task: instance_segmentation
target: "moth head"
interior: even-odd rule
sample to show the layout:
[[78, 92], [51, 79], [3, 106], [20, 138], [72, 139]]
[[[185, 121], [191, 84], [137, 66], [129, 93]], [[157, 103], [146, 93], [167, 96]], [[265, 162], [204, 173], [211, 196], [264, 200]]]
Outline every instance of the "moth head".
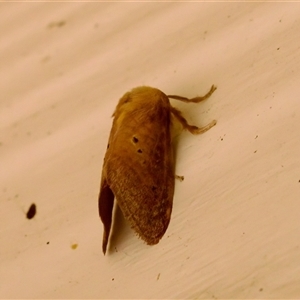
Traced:
[[170, 105], [168, 97], [164, 93], [158, 89], [147, 86], [140, 86], [142, 87], [137, 87], [126, 93], [123, 96], [120, 100], [112, 116], [118, 118], [121, 114], [142, 109], [146, 110], [151, 108], [155, 108], [155, 103], [159, 103], [161, 106], [161, 101], [166, 105]]

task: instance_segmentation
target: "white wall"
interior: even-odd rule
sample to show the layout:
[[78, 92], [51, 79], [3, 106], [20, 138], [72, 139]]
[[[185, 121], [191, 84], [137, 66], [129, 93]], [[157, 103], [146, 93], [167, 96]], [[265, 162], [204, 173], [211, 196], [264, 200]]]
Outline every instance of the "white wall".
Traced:
[[[296, 298], [300, 296], [300, 138], [300, 87], [300, 3], [89, 3], [0, 3], [0, 91], [0, 298], [249, 298]], [[191, 123], [201, 126], [216, 118], [219, 124], [203, 135], [195, 136], [183, 131], [178, 142], [176, 173], [185, 176], [184, 182], [176, 182], [172, 219], [166, 234], [158, 245], [150, 247], [137, 238], [119, 214], [109, 253], [104, 257], [101, 250], [102, 226], [98, 216], [97, 199], [103, 158], [112, 121], [110, 117], [118, 100], [127, 90], [140, 85], [154, 86], [169, 94], [177, 94], [189, 97], [206, 93], [213, 83], [219, 87], [210, 100], [200, 105], [173, 102]], [[37, 215], [31, 220], [26, 219], [25, 213], [33, 201], [37, 206]]]

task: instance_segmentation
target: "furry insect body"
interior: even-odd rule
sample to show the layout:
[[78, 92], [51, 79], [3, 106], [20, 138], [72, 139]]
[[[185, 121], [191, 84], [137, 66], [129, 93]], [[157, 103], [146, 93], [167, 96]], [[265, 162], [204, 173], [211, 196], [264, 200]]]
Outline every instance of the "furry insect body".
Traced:
[[103, 252], [106, 253], [112, 222], [112, 214], [115, 197], [124, 216], [138, 235], [149, 245], [157, 244], [166, 231], [170, 221], [174, 191], [175, 179], [175, 165], [171, 137], [172, 115], [182, 124], [183, 128], [194, 134], [203, 133], [215, 125], [217, 121], [213, 121], [203, 128], [188, 124], [181, 112], [170, 105], [169, 98], [196, 103], [206, 99], [217, 89], [213, 85], [211, 89], [205, 96], [190, 99], [178, 96], [168, 96], [159, 90], [154, 88], [143, 86], [126, 93], [120, 100], [113, 115], [114, 119], [109, 139], [107, 151], [104, 158], [99, 199], [99, 214], [104, 226], [103, 243]]

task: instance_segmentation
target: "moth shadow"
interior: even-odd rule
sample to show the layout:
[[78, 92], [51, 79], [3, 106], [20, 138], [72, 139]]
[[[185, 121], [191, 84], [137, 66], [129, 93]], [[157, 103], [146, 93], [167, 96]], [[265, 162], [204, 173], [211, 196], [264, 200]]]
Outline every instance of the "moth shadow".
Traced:
[[130, 236], [130, 232], [132, 235], [132, 231], [119, 206], [115, 200], [115, 203], [113, 215], [113, 222], [110, 237], [110, 242], [108, 246], [108, 251], [109, 253], [113, 252], [113, 249], [117, 249], [117, 245], [121, 246], [126, 239], [126, 237]]
[[178, 147], [180, 143], [180, 138], [178, 134], [177, 136], [173, 138], [172, 143], [172, 148], [174, 160], [174, 164], [176, 167], [177, 153]]

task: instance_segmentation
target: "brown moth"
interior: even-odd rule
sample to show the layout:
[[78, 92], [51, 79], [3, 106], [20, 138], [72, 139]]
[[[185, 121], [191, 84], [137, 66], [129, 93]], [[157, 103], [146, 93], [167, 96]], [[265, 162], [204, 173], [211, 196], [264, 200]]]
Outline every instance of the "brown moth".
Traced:
[[215, 120], [201, 128], [193, 125], [189, 125], [179, 110], [171, 106], [169, 98], [171, 98], [189, 103], [197, 103], [207, 99], [217, 88], [213, 85], [208, 93], [202, 97], [197, 97], [190, 99], [184, 97], [172, 95], [168, 96], [158, 89], [145, 86], [135, 88], [126, 94], [120, 99], [113, 115], [114, 119], [103, 164], [101, 183], [98, 205], [100, 217], [104, 226], [103, 243], [102, 248], [105, 255], [109, 238], [112, 221], [112, 214], [115, 197], [124, 216], [139, 236], [149, 245], [157, 244], [164, 234], [170, 221], [175, 183], [175, 165], [171, 137], [171, 128], [175, 118], [181, 123], [183, 128], [194, 134], [204, 133], [216, 124]]

